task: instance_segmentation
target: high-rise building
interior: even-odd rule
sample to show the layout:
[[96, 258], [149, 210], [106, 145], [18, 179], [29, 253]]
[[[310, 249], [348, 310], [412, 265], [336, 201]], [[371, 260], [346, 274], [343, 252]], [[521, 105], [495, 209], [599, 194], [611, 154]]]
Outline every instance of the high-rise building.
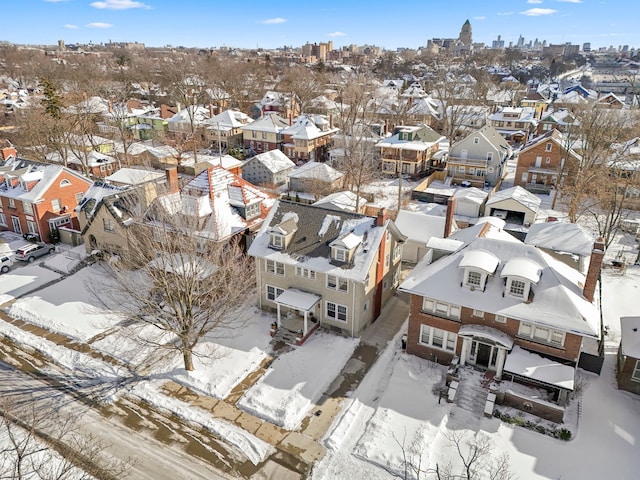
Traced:
[[582, 48], [583, 52], [587, 53], [591, 52], [591, 43], [589, 42], [585, 42], [587, 43], [584, 43]]
[[504, 44], [505, 44], [504, 40], [501, 39], [501, 35], [497, 35], [497, 40], [492, 41], [492, 48], [495, 49], [504, 49]]
[[463, 25], [460, 32], [459, 39], [465, 46], [470, 46], [472, 43], [472, 28], [470, 23], [468, 19], [467, 19]]

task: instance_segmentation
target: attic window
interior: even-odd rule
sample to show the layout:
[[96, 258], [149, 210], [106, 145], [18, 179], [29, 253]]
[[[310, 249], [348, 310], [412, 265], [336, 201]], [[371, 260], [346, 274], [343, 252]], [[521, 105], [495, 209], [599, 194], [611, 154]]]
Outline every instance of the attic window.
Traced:
[[474, 144], [478, 144], [479, 143], [479, 139], [478, 137], [474, 137]]
[[342, 262], [346, 262], [347, 260], [347, 251], [344, 249], [337, 247], [333, 247], [333, 256], [335, 260]]
[[512, 279], [510, 284], [509, 293], [514, 296], [523, 297], [526, 288], [526, 284], [524, 281]]
[[270, 236], [270, 247], [280, 250], [284, 248], [284, 238], [282, 235], [275, 233], [271, 233]]
[[482, 281], [482, 274], [476, 271], [468, 271], [467, 278], [467, 285], [473, 287], [478, 287], [481, 285]]
[[72, 183], [67, 179], [63, 179], [62, 181], [61, 179], [59, 186], [61, 187], [70, 186]]
[[552, 151], [552, 142], [547, 142], [545, 147], [545, 151], [549, 152]]

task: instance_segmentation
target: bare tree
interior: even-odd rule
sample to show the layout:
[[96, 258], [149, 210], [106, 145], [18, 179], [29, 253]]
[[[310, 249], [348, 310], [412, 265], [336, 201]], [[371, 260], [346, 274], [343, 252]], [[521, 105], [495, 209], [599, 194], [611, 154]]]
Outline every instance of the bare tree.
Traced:
[[0, 402], [0, 434], [5, 440], [0, 447], [0, 479], [25, 480], [29, 479], [54, 480], [86, 480], [98, 478], [107, 479], [121, 478], [130, 468], [131, 462], [107, 458], [103, 453], [106, 445], [94, 437], [86, 435], [79, 431], [77, 417], [62, 413], [53, 401], [25, 400], [5, 395]]
[[217, 242], [210, 239], [201, 231], [201, 218], [197, 215], [168, 214], [158, 208], [146, 219], [154, 224], [142, 223], [134, 224], [129, 228], [128, 247], [116, 260], [102, 263], [105, 274], [111, 281], [90, 286], [104, 306], [123, 315], [140, 334], [139, 338], [159, 354], [164, 350], [178, 351], [182, 356], [185, 370], [194, 370], [193, 356], [199, 353], [194, 349], [203, 340], [236, 335], [244, 326], [241, 316], [242, 306], [255, 290], [255, 272], [252, 260], [243, 253], [237, 241]]

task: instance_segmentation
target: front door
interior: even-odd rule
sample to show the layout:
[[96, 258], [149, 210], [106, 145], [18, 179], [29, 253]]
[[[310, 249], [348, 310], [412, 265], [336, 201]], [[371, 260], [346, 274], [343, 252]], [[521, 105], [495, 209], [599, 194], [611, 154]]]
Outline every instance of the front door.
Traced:
[[23, 234], [20, 222], [20, 220], [18, 217], [12, 216], [11, 219], [12, 219], [13, 231], [18, 234]]
[[489, 363], [491, 355], [492, 346], [482, 343], [478, 343], [476, 358], [476, 365], [481, 366], [486, 368], [489, 367]]

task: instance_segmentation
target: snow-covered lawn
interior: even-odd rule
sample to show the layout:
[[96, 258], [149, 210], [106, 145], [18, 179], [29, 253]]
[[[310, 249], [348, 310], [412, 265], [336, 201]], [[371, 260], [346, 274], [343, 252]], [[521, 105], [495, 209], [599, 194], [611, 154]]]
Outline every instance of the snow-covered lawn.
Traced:
[[[487, 435], [492, 445], [494, 458], [503, 453], [507, 453], [511, 470], [519, 479], [555, 479], [636, 478], [640, 463], [637, 451], [640, 434], [640, 397], [617, 389], [615, 378], [615, 356], [619, 340], [619, 316], [637, 314], [636, 300], [640, 286], [640, 267], [629, 266], [625, 277], [608, 270], [603, 273], [603, 300], [604, 322], [611, 327], [606, 346], [606, 359], [601, 375], [588, 374], [589, 382], [583, 396], [580, 420], [575, 437], [567, 443], [520, 427], [503, 423], [494, 418], [475, 418], [467, 411], [443, 402], [439, 404], [431, 389], [441, 378], [441, 368], [398, 351], [397, 342], [391, 342], [360, 386], [346, 403], [343, 413], [336, 419], [324, 442], [331, 450], [312, 472], [314, 480], [345, 478], [391, 479], [405, 476], [402, 444], [412, 464], [421, 463], [422, 470], [452, 463], [456, 474], [461, 465], [447, 435], [452, 431], [464, 434], [469, 440]], [[420, 478], [431, 478], [423, 472]]]
[[17, 262], [8, 273], [0, 275], [0, 305], [15, 299], [30, 292], [37, 290], [46, 284], [61, 277], [61, 275], [36, 264], [23, 265], [21, 262]]
[[[87, 287], [88, 283], [99, 281], [100, 270], [93, 267], [88, 267], [48, 287], [14, 302], [8, 310], [9, 315], [62, 334], [81, 341], [85, 341], [92, 337], [117, 324], [121, 318], [100, 308], [99, 303]], [[29, 266], [17, 271], [15, 277], [23, 278], [23, 273]]]
[[346, 362], [350, 357], [358, 343], [357, 339], [345, 338], [322, 332], [314, 334], [301, 346], [278, 357], [259, 381], [248, 390], [238, 403], [239, 408], [290, 430], [295, 429], [305, 417], [315, 401], [319, 399], [339, 373]]

